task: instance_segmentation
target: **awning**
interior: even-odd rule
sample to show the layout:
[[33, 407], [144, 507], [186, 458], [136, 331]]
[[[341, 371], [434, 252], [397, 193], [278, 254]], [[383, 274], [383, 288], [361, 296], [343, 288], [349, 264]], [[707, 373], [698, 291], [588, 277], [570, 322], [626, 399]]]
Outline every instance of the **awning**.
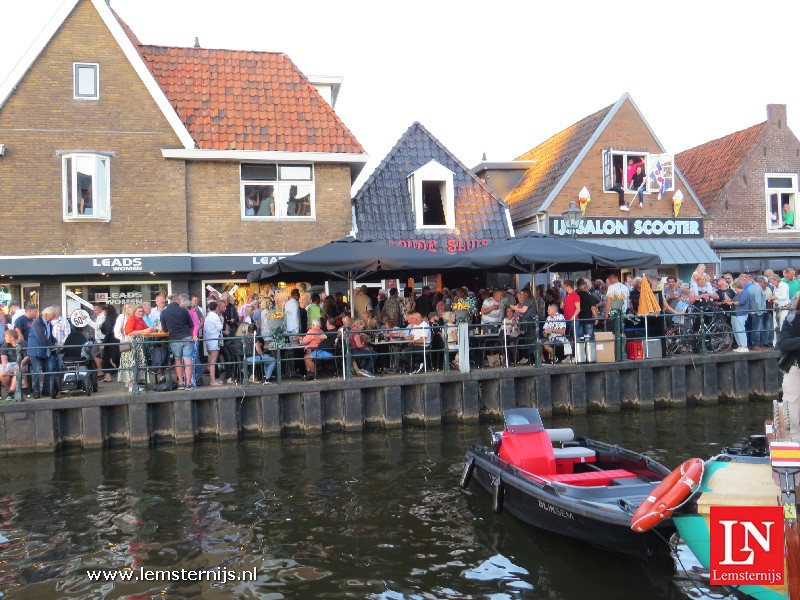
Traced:
[[623, 238], [593, 238], [591, 242], [599, 244], [642, 252], [656, 254], [661, 257], [661, 265], [679, 265], [716, 264], [721, 260], [705, 240], [701, 238], [680, 238], [676, 239], [662, 238], [643, 238], [639, 239]]

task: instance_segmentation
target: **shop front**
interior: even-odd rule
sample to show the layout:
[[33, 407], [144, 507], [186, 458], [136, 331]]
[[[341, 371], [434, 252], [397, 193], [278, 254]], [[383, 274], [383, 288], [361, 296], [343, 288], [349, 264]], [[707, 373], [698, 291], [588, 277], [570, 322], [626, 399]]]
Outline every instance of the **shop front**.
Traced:
[[[687, 282], [698, 264], [705, 264], [710, 272], [718, 271], [720, 259], [708, 244], [703, 237], [703, 218], [671, 218], [649, 217], [630, 218], [608, 217], [583, 218], [575, 235], [578, 240], [660, 255], [662, 261], [655, 274], [660, 277], [674, 275]], [[548, 218], [549, 231], [554, 235], [568, 237], [566, 224], [561, 216], [552, 216]]]

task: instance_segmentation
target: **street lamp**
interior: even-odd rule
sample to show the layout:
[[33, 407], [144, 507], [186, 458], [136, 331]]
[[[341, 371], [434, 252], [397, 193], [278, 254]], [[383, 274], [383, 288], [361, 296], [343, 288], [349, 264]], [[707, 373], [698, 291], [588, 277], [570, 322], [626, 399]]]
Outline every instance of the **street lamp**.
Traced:
[[568, 209], [562, 213], [562, 219], [564, 223], [565, 232], [571, 239], [575, 239], [577, 235], [583, 215], [582, 211], [576, 205], [574, 200], [571, 201]]

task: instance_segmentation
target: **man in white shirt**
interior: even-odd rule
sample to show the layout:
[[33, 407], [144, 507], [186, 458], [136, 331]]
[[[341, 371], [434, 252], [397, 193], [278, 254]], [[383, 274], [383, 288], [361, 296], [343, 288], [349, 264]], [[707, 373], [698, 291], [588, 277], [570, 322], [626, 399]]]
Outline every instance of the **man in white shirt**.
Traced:
[[290, 299], [284, 304], [284, 312], [286, 320], [286, 325], [287, 333], [292, 334], [296, 334], [300, 333], [301, 322], [300, 321], [300, 306], [299, 302], [300, 294], [298, 289], [293, 289], [290, 294]]
[[624, 314], [627, 310], [630, 291], [627, 286], [621, 283], [617, 275], [612, 272], [607, 278], [608, 287], [606, 297], [605, 315], [609, 316], [612, 309], [611, 308], [612, 296], [619, 296], [623, 297], [623, 304], [621, 309]]
[[483, 303], [480, 310], [481, 314], [481, 324], [499, 324], [502, 319], [501, 306], [501, 301], [504, 295], [503, 290], [496, 290], [491, 297], [487, 298]]
[[409, 374], [416, 374], [422, 372], [425, 368], [424, 362], [420, 358], [419, 351], [424, 352], [426, 347], [430, 346], [431, 340], [431, 331], [429, 323], [425, 321], [420, 313], [416, 312], [408, 315], [408, 322], [410, 330], [410, 334], [405, 339], [409, 341], [408, 346], [403, 349], [403, 355], [409, 367]]

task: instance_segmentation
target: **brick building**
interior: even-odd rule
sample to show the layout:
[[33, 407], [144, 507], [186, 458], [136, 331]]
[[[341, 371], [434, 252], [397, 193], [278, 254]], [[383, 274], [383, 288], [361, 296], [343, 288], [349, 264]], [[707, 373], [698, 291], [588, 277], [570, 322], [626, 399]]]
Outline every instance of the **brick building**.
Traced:
[[[562, 214], [573, 202], [579, 208], [581, 191], [586, 188], [590, 195], [577, 235], [578, 239], [656, 254], [662, 257], [662, 265], [656, 270], [662, 275], [672, 273], [686, 280], [698, 263], [714, 264], [719, 260], [703, 238], [707, 212], [681, 174], [630, 96], [627, 92], [616, 103], [588, 116], [559, 132], [513, 161], [505, 163], [483, 163], [472, 169], [509, 204], [514, 227], [518, 234], [530, 231], [566, 236]], [[643, 163], [643, 205], [640, 209], [635, 187], [627, 182], [628, 160]], [[664, 181], [664, 193], [659, 200], [659, 185], [654, 177], [648, 177], [658, 166]], [[621, 210], [619, 193], [613, 187], [619, 182], [626, 210]], [[676, 202], [680, 205], [677, 214], [674, 209]]]
[[285, 54], [144, 45], [103, 0], [67, 0], [0, 89], [0, 196], [6, 211], [5, 243], [0, 251], [0, 302], [35, 301], [43, 305], [64, 303], [67, 290], [91, 301], [149, 300], [156, 288], [202, 295], [207, 285], [224, 291], [238, 284], [244, 292], [246, 273], [260, 265], [348, 234], [351, 228], [350, 186], [367, 159], [362, 147], [332, 109], [339, 81], [328, 77], [318, 89]]
[[800, 173], [800, 142], [787, 125], [786, 105], [769, 104], [766, 121], [677, 154], [675, 158], [687, 181], [709, 213], [705, 231], [707, 239], [721, 258], [721, 270], [735, 272], [760, 272], [768, 268], [782, 269], [788, 266], [800, 267], [800, 232], [793, 218], [787, 219], [784, 206], [794, 215], [798, 208], [798, 177]]

